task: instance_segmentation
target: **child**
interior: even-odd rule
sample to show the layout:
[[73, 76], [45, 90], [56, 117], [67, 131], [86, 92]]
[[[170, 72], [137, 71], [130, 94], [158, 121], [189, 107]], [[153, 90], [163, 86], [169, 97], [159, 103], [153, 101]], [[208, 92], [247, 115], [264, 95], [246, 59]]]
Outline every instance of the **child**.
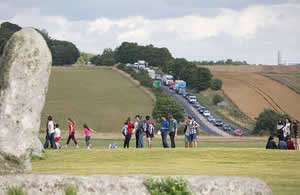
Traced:
[[55, 142], [56, 148], [57, 150], [61, 148], [59, 142], [59, 141], [61, 138], [61, 132], [59, 128], [59, 124], [56, 124], [55, 131]]
[[146, 116], [146, 133], [148, 144], [148, 146], [151, 150], [152, 146], [152, 140], [154, 136], [154, 125], [150, 120], [150, 116]]
[[88, 127], [87, 124], [85, 124], [83, 125], [85, 136], [86, 145], [88, 146], [88, 149], [94, 148], [93, 147], [90, 143], [89, 140], [90, 142], [90, 136], [91, 138], [90, 131], [91, 131], [95, 133], [96, 133], [96, 132]]

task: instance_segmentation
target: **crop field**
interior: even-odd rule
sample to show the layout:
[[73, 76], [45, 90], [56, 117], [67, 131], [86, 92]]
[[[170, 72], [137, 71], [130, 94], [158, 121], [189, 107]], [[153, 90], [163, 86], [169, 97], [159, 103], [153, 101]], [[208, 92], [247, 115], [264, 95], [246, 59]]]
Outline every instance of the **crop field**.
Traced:
[[298, 94], [300, 94], [300, 68], [298, 72], [288, 73], [263, 73], [261, 74], [272, 79], [284, 85], [285, 85], [296, 92]]
[[[270, 108], [280, 112], [284, 112], [289, 114], [293, 117], [300, 118], [300, 95], [286, 86], [293, 84], [297, 90], [297, 76], [292, 76], [292, 71], [300, 71], [300, 67], [294, 66], [290, 67], [260, 66], [241, 66], [237, 67], [231, 66], [214, 66], [208, 68], [212, 70], [214, 77], [219, 78], [223, 81], [223, 89], [226, 96], [244, 113], [252, 119], [254, 119], [266, 108]], [[277, 75], [277, 77], [281, 82], [277, 82], [265, 76], [261, 76], [265, 74]], [[281, 80], [280, 79], [286, 74], [291, 76]]]
[[[91, 140], [99, 143], [94, 149], [88, 150], [82, 147], [79, 149], [70, 148], [61, 150], [47, 150], [42, 159], [33, 158], [32, 163], [33, 168], [32, 173], [51, 174], [78, 175], [94, 175], [99, 174], [122, 175], [140, 174], [157, 175], [211, 175], [234, 176], [256, 177], [266, 182], [271, 188], [275, 195], [296, 194], [300, 191], [299, 179], [300, 181], [300, 172], [298, 171], [300, 164], [300, 156], [298, 151], [292, 151], [266, 150], [262, 148], [262, 140], [258, 140], [257, 146], [255, 148], [255, 139], [244, 142], [238, 139], [235, 146], [233, 140], [218, 140], [218, 138], [200, 138], [200, 146], [196, 149], [185, 149], [181, 147], [174, 149], [164, 149], [156, 147], [161, 145], [158, 138], [154, 142], [155, 147], [151, 149], [137, 149], [133, 148], [127, 149], [111, 149], [101, 146], [101, 142], [110, 143], [114, 141], [110, 140], [108, 141], [100, 140]], [[182, 140], [178, 142], [182, 145]], [[253, 143], [253, 147], [249, 146]]]
[[42, 118], [41, 131], [43, 131], [46, 124], [45, 114], [47, 113], [52, 115], [55, 122], [61, 124], [61, 129], [66, 130], [67, 128], [67, 118], [70, 117], [75, 121], [76, 128], [81, 128], [83, 123], [87, 123], [90, 128], [94, 129], [98, 132], [121, 132], [122, 125], [129, 115], [132, 119], [136, 114], [140, 114], [144, 116], [152, 113], [153, 105], [153, 101], [138, 85], [119, 73], [110, 68], [96, 67], [53, 67], [50, 79], [48, 93], [45, 106], [42, 113]]

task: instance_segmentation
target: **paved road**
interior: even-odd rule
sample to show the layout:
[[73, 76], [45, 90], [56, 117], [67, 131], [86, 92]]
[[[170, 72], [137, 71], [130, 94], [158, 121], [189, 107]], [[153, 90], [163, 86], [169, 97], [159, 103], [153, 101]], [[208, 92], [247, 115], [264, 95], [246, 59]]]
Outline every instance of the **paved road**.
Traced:
[[195, 116], [196, 120], [200, 125], [200, 130], [209, 135], [220, 136], [224, 136], [226, 137], [231, 136], [213, 125], [206, 120], [201, 114], [188, 103], [186, 99], [181, 96], [177, 94], [172, 90], [165, 86], [162, 86], [163, 91], [168, 94], [172, 96], [177, 102], [181, 103], [187, 115]]

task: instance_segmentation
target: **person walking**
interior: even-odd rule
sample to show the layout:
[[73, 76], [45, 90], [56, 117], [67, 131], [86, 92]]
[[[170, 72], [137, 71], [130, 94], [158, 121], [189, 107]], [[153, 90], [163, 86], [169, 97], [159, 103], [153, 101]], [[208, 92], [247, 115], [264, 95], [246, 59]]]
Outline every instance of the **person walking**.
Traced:
[[184, 134], [185, 134], [184, 138], [185, 144], [185, 148], [191, 147], [190, 142], [191, 144], [190, 135], [190, 130], [192, 122], [192, 117], [190, 116], [188, 116], [187, 120], [185, 122]]
[[138, 148], [138, 146], [139, 134], [138, 133], [140, 132], [137, 131], [138, 127], [138, 124], [140, 120], [140, 116], [138, 115], [136, 115], [135, 119], [136, 121], [134, 125], [134, 128], [133, 133], [135, 133], [136, 143], [136, 148]]
[[139, 121], [138, 124], [137, 130], [138, 132], [138, 148], [144, 148], [144, 139], [146, 131], [146, 121], [141, 119], [143, 118], [140, 115], [137, 120]]
[[299, 121], [295, 119], [294, 119], [292, 124], [292, 128], [294, 133], [295, 139], [295, 148], [296, 150], [300, 150], [300, 130]]
[[150, 116], [146, 116], [146, 135], [148, 144], [148, 148], [150, 148], [151, 150], [152, 146], [152, 140], [154, 136], [154, 127], [155, 127], [153, 123], [150, 120]]
[[50, 137], [50, 140], [51, 148], [56, 148], [55, 139], [55, 128], [52, 116], [48, 116], [48, 129]]
[[88, 124], [84, 124], [83, 126], [84, 130], [86, 145], [88, 146], [88, 149], [94, 148], [93, 147], [90, 143], [91, 135], [90, 131], [91, 133], [91, 131], [95, 133], [97, 131], [93, 131], [95, 130], [89, 128], [87, 125]]
[[[126, 134], [124, 131], [123, 135], [125, 136], [124, 143], [124, 148], [129, 148], [131, 138], [132, 134], [132, 130], [134, 127], [132, 123], [131, 122], [130, 118], [128, 118], [128, 119], [124, 125], [126, 125], [127, 130]], [[123, 128], [124, 130], [124, 127]]]
[[197, 149], [197, 133], [198, 129], [200, 126], [195, 119], [195, 117], [192, 117], [192, 127], [190, 131], [190, 137], [191, 135], [190, 141], [191, 139], [191, 144], [193, 144], [195, 149], [196, 147]]
[[274, 137], [272, 136], [270, 136], [267, 143], [266, 148], [267, 149], [277, 149], [277, 146], [274, 140]]
[[177, 136], [178, 124], [176, 119], [173, 119], [175, 118], [171, 115], [169, 118], [170, 128], [170, 133], [169, 133], [171, 144], [171, 148], [175, 148], [176, 147], [175, 142], [175, 137]]
[[59, 150], [61, 148], [59, 142], [59, 141], [61, 138], [61, 132], [59, 128], [59, 124], [56, 124], [55, 127], [55, 141], [56, 149]]
[[44, 149], [48, 148], [50, 139], [50, 137], [48, 125], [49, 120], [48, 119], [49, 115], [47, 114], [46, 114], [47, 121], [46, 122], [46, 134], [44, 146]]
[[68, 146], [71, 139], [73, 140], [76, 146], [76, 148], [79, 148], [78, 144], [75, 138], [75, 128], [73, 120], [70, 118], [68, 118], [69, 130], [69, 135], [67, 140], [66, 147]]
[[161, 133], [163, 148], [169, 148], [169, 146], [167, 142], [167, 136], [169, 132], [169, 123], [166, 119], [166, 116], [162, 116], [161, 119], [162, 119], [162, 123], [161, 130], [160, 128]]

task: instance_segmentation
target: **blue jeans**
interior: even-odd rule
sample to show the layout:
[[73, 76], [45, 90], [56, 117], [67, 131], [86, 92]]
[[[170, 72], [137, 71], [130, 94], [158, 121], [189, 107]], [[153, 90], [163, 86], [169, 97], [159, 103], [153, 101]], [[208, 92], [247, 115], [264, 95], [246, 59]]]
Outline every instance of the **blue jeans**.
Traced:
[[44, 149], [48, 148], [49, 144], [50, 137], [48, 133], [47, 132], [44, 145]]
[[167, 140], [168, 132], [161, 132], [162, 141], [163, 147], [164, 148], [169, 148], [169, 146], [167, 142]]
[[56, 148], [55, 139], [55, 133], [51, 133], [50, 136], [50, 140], [51, 148]]
[[140, 132], [139, 135], [138, 144], [138, 148], [144, 148], [144, 139], [145, 133], [144, 132]]

